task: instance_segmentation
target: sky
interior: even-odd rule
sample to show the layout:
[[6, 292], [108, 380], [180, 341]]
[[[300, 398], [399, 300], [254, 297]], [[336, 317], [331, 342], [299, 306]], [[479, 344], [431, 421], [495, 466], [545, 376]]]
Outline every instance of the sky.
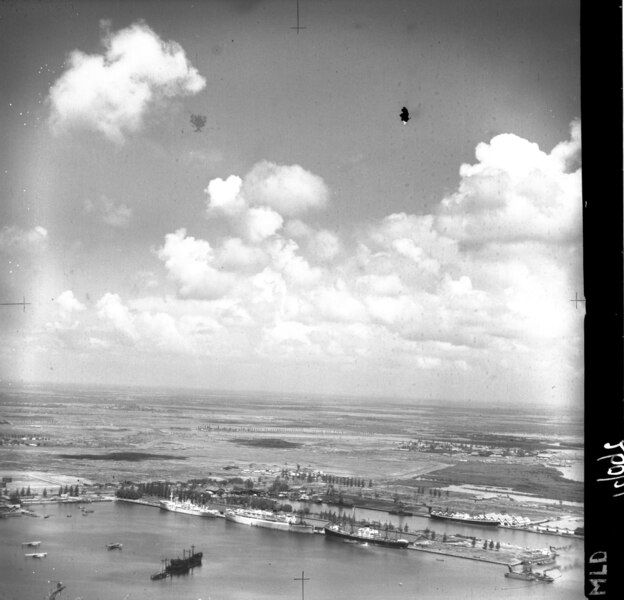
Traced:
[[[26, 306], [0, 306], [0, 380], [7, 382], [67, 382], [379, 396], [435, 401], [468, 400], [496, 404], [536, 403], [551, 406], [582, 406], [584, 305], [569, 300], [583, 297], [579, 4], [569, 0], [300, 0], [298, 31], [296, 0], [205, 0], [201, 2], [3, 2], [0, 6], [0, 302], [31, 302]], [[405, 105], [412, 118], [404, 124], [398, 116]]]

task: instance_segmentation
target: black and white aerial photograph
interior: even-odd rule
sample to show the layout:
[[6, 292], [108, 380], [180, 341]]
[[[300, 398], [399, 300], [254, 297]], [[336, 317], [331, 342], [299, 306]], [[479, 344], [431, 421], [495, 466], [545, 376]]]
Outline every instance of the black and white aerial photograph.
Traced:
[[580, 1], [562, 0], [152, 0], [34, 1], [0, 2], [0, 600], [574, 600], [584, 598], [584, 318]]

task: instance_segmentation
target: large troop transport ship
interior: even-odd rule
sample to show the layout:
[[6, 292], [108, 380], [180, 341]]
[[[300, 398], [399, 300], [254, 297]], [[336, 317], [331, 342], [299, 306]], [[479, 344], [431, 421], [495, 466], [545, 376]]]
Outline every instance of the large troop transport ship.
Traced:
[[225, 511], [225, 519], [231, 522], [253, 526], [297, 533], [314, 534], [315, 530], [314, 526], [305, 522], [295, 515], [290, 513], [284, 514], [278, 514], [263, 510], [245, 509], [230, 509]]
[[406, 539], [388, 537], [387, 535], [382, 535], [380, 531], [376, 529], [368, 527], [362, 527], [352, 530], [348, 530], [337, 525], [329, 525], [324, 528], [325, 534], [327, 536], [339, 539], [343, 541], [366, 544], [370, 544], [399, 549], [407, 548], [409, 543]]

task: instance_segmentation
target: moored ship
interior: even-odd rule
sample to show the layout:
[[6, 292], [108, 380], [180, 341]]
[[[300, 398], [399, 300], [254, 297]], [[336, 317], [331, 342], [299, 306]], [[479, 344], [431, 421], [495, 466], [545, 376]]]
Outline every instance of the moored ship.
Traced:
[[219, 511], [200, 505], [198, 505], [190, 501], [182, 501], [171, 496], [170, 500], [160, 500], [159, 505], [161, 509], [173, 512], [196, 516], [212, 518], [219, 516]]
[[174, 558], [163, 561], [163, 567], [161, 571], [153, 574], [150, 577], [151, 580], [160, 580], [169, 577], [187, 574], [192, 569], [202, 565], [203, 552], [196, 552], [193, 545], [187, 555], [187, 551], [183, 549], [183, 558]]
[[504, 574], [506, 578], [517, 579], [525, 581], [538, 581], [548, 583], [552, 583], [555, 579], [545, 572], [541, 573], [533, 571], [530, 562], [524, 561], [522, 571], [514, 571], [511, 566], [508, 565], [508, 572]]
[[500, 520], [496, 518], [485, 516], [487, 515], [471, 515], [467, 513], [452, 512], [446, 511], [445, 512], [434, 510], [430, 510], [429, 518], [441, 520], [447, 520], [474, 525], [495, 527], [500, 525]]
[[360, 542], [364, 544], [372, 544], [386, 547], [403, 549], [408, 547], [408, 540], [397, 538], [390, 538], [386, 535], [382, 535], [379, 530], [368, 527], [362, 527], [349, 531], [337, 525], [329, 525], [324, 527], [325, 535], [331, 537], [340, 539], [344, 541]]
[[285, 514], [277, 514], [269, 511], [250, 509], [231, 509], [225, 511], [225, 520], [247, 525], [297, 533], [314, 534], [314, 529], [313, 525], [306, 523], [302, 519], [291, 513]]

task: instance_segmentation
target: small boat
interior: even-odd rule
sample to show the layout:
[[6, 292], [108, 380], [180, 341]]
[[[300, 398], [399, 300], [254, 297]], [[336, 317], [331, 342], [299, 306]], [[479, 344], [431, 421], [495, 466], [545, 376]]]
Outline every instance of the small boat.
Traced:
[[30, 558], [35, 558], [39, 559], [43, 558], [47, 556], [47, 552], [42, 552], [44, 553], [28, 553], [23, 556]]
[[42, 541], [29, 541], [31, 542], [26, 542], [22, 543], [22, 546], [35, 547], [36, 547], [40, 546], [41, 542]]
[[45, 519], [46, 519], [50, 517], [50, 516], [51, 515], [47, 514], [42, 517]]
[[121, 550], [123, 546], [123, 544], [118, 542], [114, 542], [116, 543], [111, 543], [107, 544], [107, 549], [110, 550], [120, 549]]

